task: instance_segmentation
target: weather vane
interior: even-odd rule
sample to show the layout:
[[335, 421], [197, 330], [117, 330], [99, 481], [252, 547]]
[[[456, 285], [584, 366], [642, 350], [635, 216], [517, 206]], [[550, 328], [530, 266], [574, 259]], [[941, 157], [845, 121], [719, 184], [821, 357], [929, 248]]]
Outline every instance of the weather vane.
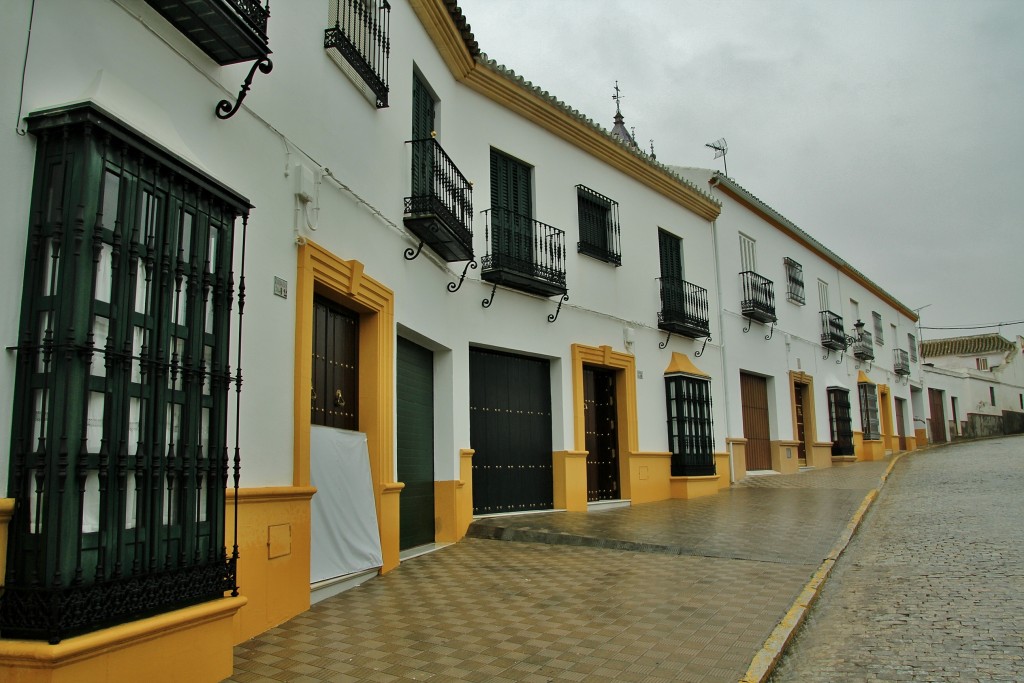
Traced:
[[720, 138], [714, 142], [705, 144], [705, 146], [714, 150], [715, 150], [715, 154], [714, 158], [716, 159], [722, 157], [725, 170], [725, 175], [728, 176], [726, 154], [728, 150], [728, 146], [725, 138]]
[[620, 102], [623, 97], [620, 90], [617, 79], [614, 87], [615, 93], [611, 98], [616, 101], [616, 108], [617, 114], [621, 114], [620, 106]]

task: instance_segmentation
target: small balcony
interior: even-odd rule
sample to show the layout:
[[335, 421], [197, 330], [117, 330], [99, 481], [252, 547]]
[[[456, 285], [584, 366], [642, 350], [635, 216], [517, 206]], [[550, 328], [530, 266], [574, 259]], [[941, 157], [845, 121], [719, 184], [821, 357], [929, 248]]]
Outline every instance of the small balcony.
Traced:
[[843, 351], [847, 348], [847, 338], [844, 329], [842, 316], [827, 310], [820, 311], [821, 329], [821, 343], [822, 347], [832, 350]]
[[852, 345], [852, 351], [855, 358], [859, 360], [868, 361], [875, 360], [874, 351], [873, 336], [871, 332], [861, 329], [858, 336]]
[[742, 313], [746, 317], [762, 323], [774, 323], [777, 319], [775, 312], [774, 286], [772, 281], [752, 271], [745, 271], [740, 273], [743, 291], [743, 298], [741, 304]]
[[565, 232], [502, 207], [495, 207], [483, 212], [486, 220], [485, 237], [489, 251], [482, 259], [482, 280], [547, 297], [566, 294], [565, 252]]
[[434, 138], [410, 141], [412, 148], [412, 195], [405, 198], [404, 225], [417, 237], [447, 262], [471, 260], [474, 256], [472, 237], [472, 186]]
[[331, 58], [340, 65], [344, 60], [363, 81], [376, 97], [377, 108], [388, 108], [388, 62], [390, 50], [389, 25], [390, 6], [386, 0], [373, 1], [361, 0], [337, 0], [337, 12], [334, 26], [325, 30], [324, 46]]
[[708, 298], [706, 289], [678, 278], [660, 277], [661, 309], [658, 316], [658, 327], [663, 330], [692, 338], [705, 337], [710, 336]]
[[258, 0], [145, 0], [151, 6], [209, 56], [220, 65], [225, 65], [265, 58], [270, 52], [268, 45], [267, 28], [269, 16], [269, 0], [263, 3]]
[[893, 349], [894, 359], [894, 371], [897, 376], [907, 376], [911, 374], [909, 355], [906, 350], [898, 349]]

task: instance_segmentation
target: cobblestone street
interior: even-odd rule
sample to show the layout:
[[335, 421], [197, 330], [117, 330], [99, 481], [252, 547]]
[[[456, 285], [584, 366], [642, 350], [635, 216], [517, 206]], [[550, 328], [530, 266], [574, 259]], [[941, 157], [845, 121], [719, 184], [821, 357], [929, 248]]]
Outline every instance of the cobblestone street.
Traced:
[[1024, 531], [1024, 437], [1005, 437], [966, 444], [953, 445], [902, 457], [821, 594], [772, 679], [775, 683], [826, 681], [1024, 681]]

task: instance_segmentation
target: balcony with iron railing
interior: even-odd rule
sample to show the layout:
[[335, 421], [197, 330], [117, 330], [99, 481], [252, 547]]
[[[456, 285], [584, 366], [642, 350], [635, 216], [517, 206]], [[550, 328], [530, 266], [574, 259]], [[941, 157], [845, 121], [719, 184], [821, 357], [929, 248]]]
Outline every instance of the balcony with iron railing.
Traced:
[[269, 53], [267, 30], [269, 15], [269, 0], [262, 3], [258, 0], [145, 0], [151, 6], [209, 56], [221, 65], [231, 64], [265, 58]]
[[827, 310], [820, 311], [821, 329], [821, 344], [825, 349], [844, 351], [847, 347], [847, 336], [844, 329], [842, 316]]
[[485, 236], [488, 252], [482, 259], [482, 280], [543, 296], [565, 295], [567, 291], [565, 265], [565, 232], [502, 207], [493, 207], [485, 212]]
[[447, 262], [473, 260], [472, 223], [472, 186], [434, 137], [410, 142], [412, 146], [412, 195], [405, 198], [404, 223], [408, 229]]
[[893, 349], [894, 359], [894, 371], [897, 376], [907, 376], [911, 374], [909, 355], [906, 350], [898, 349]]
[[376, 97], [376, 107], [383, 108], [388, 107], [388, 63], [390, 51], [389, 24], [390, 6], [387, 0], [368, 2], [364, 0], [336, 0], [335, 25], [325, 30], [324, 46], [331, 58], [340, 65], [347, 63], [364, 82]]
[[658, 315], [658, 327], [663, 330], [692, 338], [705, 337], [710, 335], [709, 318], [709, 310], [707, 290], [679, 278], [660, 277], [661, 310]]
[[[852, 353], [856, 359], [869, 361], [875, 359], [874, 351], [873, 336], [871, 332], [863, 329], [859, 329], [859, 333], [852, 344]], [[862, 322], [858, 327], [863, 327]]]
[[742, 271], [740, 275], [743, 292], [743, 297], [741, 303], [741, 309], [744, 316], [762, 323], [772, 323], [777, 320], [775, 309], [774, 286], [772, 281], [752, 271]]

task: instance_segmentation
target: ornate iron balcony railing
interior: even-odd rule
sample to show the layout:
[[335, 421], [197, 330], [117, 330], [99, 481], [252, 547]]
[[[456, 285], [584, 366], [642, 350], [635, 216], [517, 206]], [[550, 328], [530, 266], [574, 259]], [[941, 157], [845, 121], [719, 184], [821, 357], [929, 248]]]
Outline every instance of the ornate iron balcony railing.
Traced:
[[474, 254], [472, 238], [472, 186], [434, 137], [410, 142], [412, 146], [412, 187], [411, 196], [405, 198], [405, 213], [404, 222], [407, 228], [447, 261], [460, 261], [472, 259]]
[[894, 373], [900, 376], [906, 376], [911, 374], [909, 355], [906, 350], [898, 349], [893, 349], [894, 359]]
[[799, 305], [805, 305], [805, 290], [802, 265], [791, 258], [787, 257], [784, 259], [787, 275], [787, 296], [788, 300]]
[[847, 336], [844, 329], [842, 316], [827, 310], [820, 311], [821, 329], [821, 345], [826, 349], [846, 351], [847, 346]]
[[658, 328], [671, 332], [680, 334], [691, 338], [704, 337], [710, 334], [707, 290], [679, 278], [660, 277], [661, 309], [658, 316]]
[[223, 65], [265, 58], [269, 53], [267, 30], [269, 15], [269, 0], [262, 3], [257, 0], [146, 0], [146, 2], [162, 15], [182, 33], [219, 64]]
[[376, 96], [376, 107], [383, 108], [388, 107], [388, 62], [390, 50], [389, 25], [390, 6], [387, 0], [380, 0], [379, 4], [362, 0], [338, 0], [334, 26], [325, 30], [324, 47], [329, 51], [334, 50], [343, 57]]
[[485, 237], [489, 250], [482, 260], [482, 280], [545, 296], [567, 293], [565, 273], [565, 232], [502, 207], [493, 207], [483, 212], [486, 220]]
[[853, 343], [852, 348], [853, 356], [859, 360], [874, 360], [875, 357], [874, 352], [873, 337], [872, 333], [866, 330], [861, 330], [859, 337]]
[[740, 273], [743, 290], [743, 296], [741, 307], [743, 315], [754, 320], [764, 323], [777, 321], [775, 310], [774, 287], [772, 281], [752, 271], [744, 271]]

